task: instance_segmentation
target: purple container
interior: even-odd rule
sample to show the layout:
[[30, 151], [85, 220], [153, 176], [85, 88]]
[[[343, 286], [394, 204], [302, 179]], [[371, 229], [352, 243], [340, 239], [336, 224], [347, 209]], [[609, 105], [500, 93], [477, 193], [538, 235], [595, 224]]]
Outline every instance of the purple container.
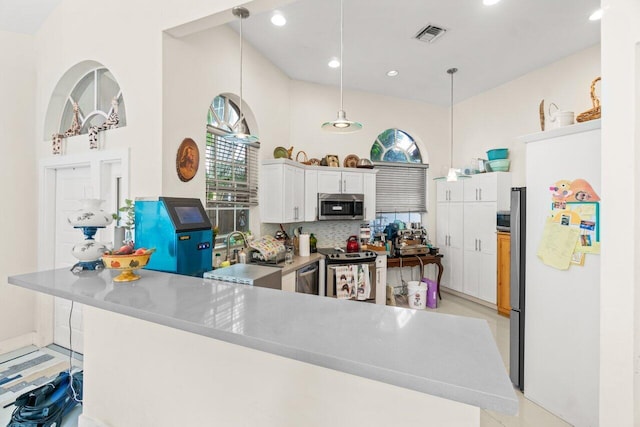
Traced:
[[422, 278], [420, 282], [426, 283], [427, 287], [427, 297], [426, 306], [429, 308], [437, 308], [437, 282], [427, 278]]

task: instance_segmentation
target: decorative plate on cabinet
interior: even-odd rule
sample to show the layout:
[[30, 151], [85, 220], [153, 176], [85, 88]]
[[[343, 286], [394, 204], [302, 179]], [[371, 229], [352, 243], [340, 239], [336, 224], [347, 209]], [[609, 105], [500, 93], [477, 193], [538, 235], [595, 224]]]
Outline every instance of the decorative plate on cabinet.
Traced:
[[273, 154], [275, 159], [280, 158], [289, 158], [289, 153], [287, 149], [279, 146], [275, 148]]
[[343, 164], [344, 167], [353, 168], [357, 167], [358, 161], [359, 161], [359, 157], [358, 156], [354, 154], [349, 154], [351, 155], [347, 155], [344, 159]]

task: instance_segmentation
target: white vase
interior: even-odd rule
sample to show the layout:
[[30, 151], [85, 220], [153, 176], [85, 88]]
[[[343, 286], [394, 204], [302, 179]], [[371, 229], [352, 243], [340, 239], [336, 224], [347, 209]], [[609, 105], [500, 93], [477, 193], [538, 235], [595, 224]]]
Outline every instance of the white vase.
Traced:
[[103, 243], [96, 241], [92, 239], [87, 239], [80, 242], [73, 246], [72, 251], [72, 255], [80, 261], [93, 261], [97, 260], [107, 251], [107, 247]]
[[82, 206], [80, 210], [74, 212], [69, 215], [68, 219], [68, 223], [74, 227], [104, 227], [108, 225], [113, 221], [112, 216], [99, 208], [104, 201], [97, 199], [84, 199], [80, 201]]

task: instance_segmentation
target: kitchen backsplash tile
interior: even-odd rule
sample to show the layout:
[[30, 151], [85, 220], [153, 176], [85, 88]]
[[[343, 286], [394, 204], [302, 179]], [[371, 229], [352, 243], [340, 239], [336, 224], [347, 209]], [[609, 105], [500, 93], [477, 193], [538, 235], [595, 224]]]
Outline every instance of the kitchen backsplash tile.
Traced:
[[[345, 248], [347, 239], [351, 235], [359, 236], [360, 225], [364, 223], [360, 221], [318, 221], [314, 222], [307, 222], [283, 224], [285, 231], [292, 236], [294, 228], [302, 227], [302, 233], [313, 233], [318, 240], [317, 247], [322, 248], [339, 246]], [[261, 226], [261, 235], [274, 235], [280, 228], [278, 224], [271, 224], [263, 223]]]

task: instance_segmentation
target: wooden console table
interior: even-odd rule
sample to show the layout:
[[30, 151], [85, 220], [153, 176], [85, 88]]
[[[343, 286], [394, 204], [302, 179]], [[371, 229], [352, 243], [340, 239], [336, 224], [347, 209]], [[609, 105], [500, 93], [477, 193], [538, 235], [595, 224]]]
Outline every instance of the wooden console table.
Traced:
[[437, 255], [414, 255], [402, 257], [394, 257], [396, 258], [387, 257], [387, 268], [409, 267], [421, 265], [421, 277], [424, 277], [424, 266], [430, 264], [434, 264], [438, 266], [437, 287], [438, 298], [441, 300], [440, 287], [440, 282], [443, 271], [441, 260], [443, 256], [441, 253]]

